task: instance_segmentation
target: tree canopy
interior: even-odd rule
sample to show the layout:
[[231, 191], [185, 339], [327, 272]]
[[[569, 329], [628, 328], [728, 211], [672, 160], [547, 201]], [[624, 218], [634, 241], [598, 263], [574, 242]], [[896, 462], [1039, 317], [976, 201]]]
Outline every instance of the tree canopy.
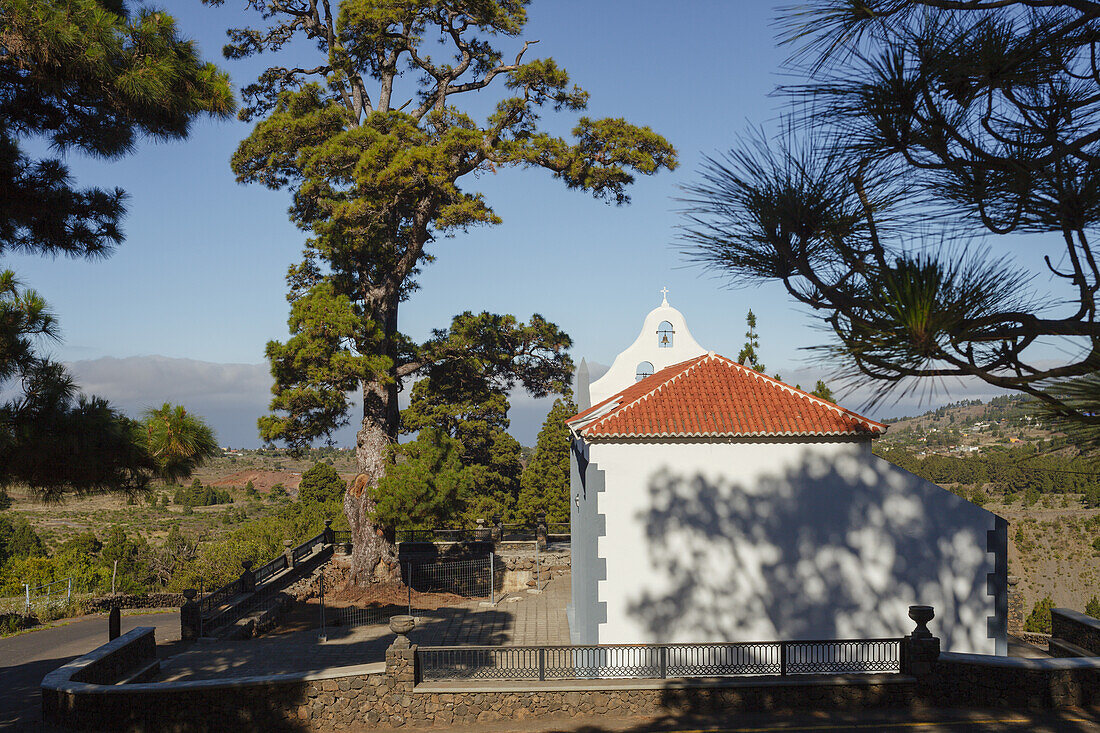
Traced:
[[[44, 140], [53, 150], [114, 159], [132, 152], [140, 137], [165, 140], [186, 138], [191, 120], [204, 115], [227, 116], [236, 108], [227, 77], [213, 65], [199, 59], [194, 43], [179, 37], [173, 19], [164, 12], [142, 9], [132, 15], [122, 0], [1, 0], [0, 5], [0, 194], [0, 256], [7, 252], [93, 258], [106, 256], [122, 239], [121, 220], [125, 212], [123, 191], [76, 187], [66, 166], [57, 158], [33, 159], [23, 151], [24, 140]], [[43, 297], [7, 269], [0, 271], [0, 390], [15, 395], [0, 405], [0, 485], [26, 482], [47, 498], [57, 498], [65, 491], [134, 490], [158, 469], [135, 426], [100, 398], [83, 396], [64, 369], [40, 353], [41, 344], [59, 338], [58, 322]]]
[[346, 489], [346, 484], [334, 467], [322, 462], [318, 462], [303, 473], [298, 490], [298, 501], [305, 503], [321, 503], [337, 500], [341, 500]]
[[[433, 260], [433, 247], [441, 237], [502, 221], [482, 194], [470, 187], [477, 176], [512, 167], [544, 169], [567, 185], [620, 205], [630, 200], [625, 190], [636, 176], [676, 167], [676, 150], [659, 134], [620, 118], [578, 117], [569, 139], [539, 128], [543, 111], [581, 113], [589, 97], [552, 58], [529, 59], [532, 41], [513, 43], [526, 25], [528, 0], [413, 0], [407, 3], [364, 0], [302, 4], [276, 0], [248, 0], [260, 20], [257, 26], [232, 30], [225, 52], [231, 59], [280, 52], [288, 61], [268, 68], [245, 90], [241, 118], [257, 122], [232, 159], [238, 180], [292, 192], [291, 220], [309, 234], [302, 261], [289, 269], [290, 339], [267, 345], [274, 379], [272, 413], [259, 422], [263, 438], [302, 448], [348, 421], [350, 391], [362, 393], [363, 413], [357, 440], [357, 466], [372, 490], [349, 490], [345, 506], [353, 534], [353, 579], [368, 580], [380, 560], [393, 561], [392, 527], [377, 523], [375, 487], [390, 468], [399, 425], [398, 394], [405, 380], [472, 353], [498, 360], [501, 377], [539, 396], [564, 389], [569, 376], [560, 357], [567, 343], [545, 350], [508, 325], [511, 316], [485, 314], [467, 319], [447, 336], [419, 344], [399, 331], [398, 307], [418, 289], [417, 274]], [[473, 93], [500, 90], [491, 113], [479, 120], [456, 104]], [[542, 319], [534, 316], [526, 328], [541, 328]], [[435, 453], [448, 456], [440, 439]], [[313, 59], [304, 58], [306, 48], [315, 49]]]
[[748, 329], [745, 335], [746, 341], [738, 355], [737, 361], [746, 366], [759, 372], [764, 372], [766, 369], [765, 365], [760, 361], [758, 352], [760, 348], [759, 334], [756, 329], [757, 320], [755, 315], [751, 309], [747, 312], [746, 319], [746, 324]]
[[[1099, 216], [1100, 71], [1093, 61], [1100, 6], [1072, 1], [828, 0], [808, 8], [780, 11], [785, 41], [795, 46], [790, 66], [807, 80], [784, 88], [793, 108], [779, 135], [749, 134], [725, 155], [709, 159], [687, 194], [685, 233], [688, 255], [740, 283], [782, 282], [790, 295], [819, 315], [835, 338], [822, 353], [843, 365], [849, 381], [872, 379], [879, 399], [916, 385], [913, 378], [964, 376], [1033, 395], [1056, 412], [1093, 425], [1100, 423], [1100, 395], [1093, 380], [1086, 401], [1064, 399], [1048, 386], [1095, 373], [1100, 365], [1100, 332], [1096, 302], [1100, 270], [1088, 236]], [[1045, 252], [1046, 272], [1030, 272], [1000, 251], [1004, 234], [1032, 234]], [[1053, 281], [1050, 293], [1033, 286], [1041, 274]]]
[[539, 432], [533, 457], [523, 471], [517, 513], [520, 520], [532, 524], [539, 512], [545, 512], [549, 522], [568, 522], [570, 517], [570, 432], [564, 421], [578, 411], [571, 397], [562, 397], [555, 400]]

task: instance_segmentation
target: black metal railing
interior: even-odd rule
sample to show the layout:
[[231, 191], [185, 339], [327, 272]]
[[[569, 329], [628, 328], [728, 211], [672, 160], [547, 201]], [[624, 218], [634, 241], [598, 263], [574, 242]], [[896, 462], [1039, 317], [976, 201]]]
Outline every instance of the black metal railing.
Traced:
[[617, 678], [649, 679], [817, 674], [901, 673], [901, 638], [885, 639], [790, 641], [699, 644], [479, 647], [420, 647], [417, 652], [421, 677], [425, 680], [469, 680], [473, 679], [550, 680]]
[[315, 545], [323, 545], [325, 537], [325, 533], [323, 532], [307, 540], [292, 550], [292, 558], [295, 563], [310, 553]]
[[[225, 623], [229, 616], [226, 612], [214, 613], [231, 599], [244, 592], [240, 577], [204, 596], [198, 600], [199, 609], [204, 619], [203, 624], [208, 628], [212, 628], [211, 623], [218, 619]], [[260, 586], [275, 575], [289, 566], [285, 554], [281, 554], [255, 571], [255, 585]], [[324, 543], [325, 533], [321, 532], [292, 550], [292, 556], [294, 563], [309, 554], [315, 545]]]
[[199, 602], [200, 612], [205, 615], [224, 604], [227, 601], [242, 592], [242, 586], [239, 578], [205, 595]]
[[257, 586], [261, 585], [279, 572], [287, 568], [288, 564], [285, 554], [281, 554], [255, 571], [255, 582]]
[[491, 541], [491, 528], [410, 528], [396, 530], [396, 542], [452, 542]]
[[[495, 527], [490, 524], [483, 527], [473, 528], [443, 527], [439, 528], [403, 528], [396, 531], [396, 542], [423, 542], [427, 543], [448, 542], [492, 541]], [[502, 524], [501, 529], [501, 541], [536, 541], [538, 533], [536, 526], [524, 524]], [[567, 521], [566, 522], [548, 523], [548, 534], [559, 538], [568, 537], [570, 533], [570, 525]]]
[[404, 564], [405, 581], [409, 588], [417, 592], [434, 593], [447, 593], [474, 598], [490, 598], [493, 590], [493, 556], [469, 560], [447, 560], [415, 563], [411, 562]]

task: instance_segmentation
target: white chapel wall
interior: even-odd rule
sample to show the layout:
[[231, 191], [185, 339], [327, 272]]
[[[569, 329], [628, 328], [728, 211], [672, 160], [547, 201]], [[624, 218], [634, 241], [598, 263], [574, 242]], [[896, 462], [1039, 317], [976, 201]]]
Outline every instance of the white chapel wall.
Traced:
[[874, 456], [865, 442], [803, 443], [592, 443], [589, 456], [605, 475], [606, 487], [598, 496], [598, 512], [605, 518], [606, 531], [598, 541], [598, 556], [606, 560], [606, 579], [599, 582], [598, 599], [606, 603], [606, 622], [599, 624], [599, 643], [639, 643], [897, 637], [913, 630], [906, 613], [910, 604], [933, 604], [937, 616], [930, 625], [946, 651], [997, 654], [995, 641], [987, 637], [987, 618], [996, 614], [994, 597], [987, 595], [987, 574], [995, 572], [995, 556], [987, 551], [987, 531], [996, 528], [995, 515]]
[[[635, 383], [638, 365], [644, 362], [650, 363], [655, 371], [704, 354], [708, 351], [698, 344], [689, 332], [684, 317], [678, 310], [667, 305], [667, 301], [647, 315], [639, 335], [631, 345], [617, 356], [608, 371], [599, 379], [590, 384], [589, 391], [592, 406]], [[667, 322], [672, 326], [671, 345], [664, 347], [660, 346], [658, 331], [663, 322]]]

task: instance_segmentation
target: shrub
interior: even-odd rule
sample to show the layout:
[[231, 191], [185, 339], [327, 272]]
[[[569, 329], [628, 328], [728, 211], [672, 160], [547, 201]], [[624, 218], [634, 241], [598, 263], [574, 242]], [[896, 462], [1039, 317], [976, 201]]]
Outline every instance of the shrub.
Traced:
[[289, 497], [289, 495], [284, 485], [280, 482], [272, 486], [269, 496], [273, 499], [283, 499]]
[[332, 466], [322, 462], [317, 462], [303, 474], [299, 487], [298, 500], [303, 503], [310, 503], [323, 502], [342, 499], [346, 488], [346, 483]]
[[1094, 596], [1088, 601], [1085, 607], [1085, 613], [1094, 618], [1100, 619], [1100, 597]]
[[1048, 595], [1037, 602], [1025, 622], [1025, 630], [1029, 632], [1045, 633], [1047, 634], [1051, 633], [1051, 611], [1054, 606], [1051, 596]]

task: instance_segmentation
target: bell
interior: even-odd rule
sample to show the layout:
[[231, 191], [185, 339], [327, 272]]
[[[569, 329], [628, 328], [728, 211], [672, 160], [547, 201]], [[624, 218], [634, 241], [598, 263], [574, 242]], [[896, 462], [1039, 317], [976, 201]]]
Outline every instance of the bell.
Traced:
[[663, 344], [667, 344], [669, 343], [669, 339], [667, 335], [663, 335], [662, 338], [661, 343]]

